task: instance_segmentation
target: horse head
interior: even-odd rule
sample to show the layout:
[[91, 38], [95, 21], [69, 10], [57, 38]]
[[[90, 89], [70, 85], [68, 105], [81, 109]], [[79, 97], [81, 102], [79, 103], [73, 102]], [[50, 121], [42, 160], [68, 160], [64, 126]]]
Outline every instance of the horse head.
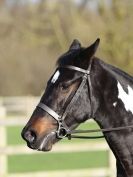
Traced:
[[92, 116], [91, 94], [85, 77], [92, 75], [91, 69], [93, 61], [94, 56], [99, 44], [99, 38], [93, 44], [86, 48], [82, 47], [78, 40], [74, 40], [71, 45], [68, 51], [59, 58], [57, 62], [57, 68], [47, 83], [47, 86], [45, 92], [42, 96], [40, 102], [34, 111], [30, 119], [27, 124], [24, 128], [22, 132], [22, 137], [26, 140], [27, 144], [30, 148], [38, 150], [45, 151], [51, 150], [53, 144], [64, 137], [67, 136], [69, 131], [74, 129], [81, 123], [85, 121]]

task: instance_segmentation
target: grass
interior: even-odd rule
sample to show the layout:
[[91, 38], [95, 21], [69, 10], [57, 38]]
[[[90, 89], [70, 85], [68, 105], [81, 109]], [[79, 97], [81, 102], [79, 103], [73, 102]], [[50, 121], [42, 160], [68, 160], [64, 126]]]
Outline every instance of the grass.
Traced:
[[93, 152], [88, 152], [68, 153], [46, 153], [30, 155], [26, 155], [22, 154], [22, 155], [9, 156], [8, 159], [9, 169], [9, 173], [25, 172], [42, 171], [64, 170], [67, 169], [80, 169], [89, 168], [104, 167], [108, 165], [108, 163], [107, 152], [103, 151], [99, 151], [95, 152], [91, 151]]
[[23, 144], [26, 142], [22, 139], [21, 134], [21, 132], [23, 127], [21, 126], [11, 126], [7, 127], [7, 144], [10, 145], [14, 145]]

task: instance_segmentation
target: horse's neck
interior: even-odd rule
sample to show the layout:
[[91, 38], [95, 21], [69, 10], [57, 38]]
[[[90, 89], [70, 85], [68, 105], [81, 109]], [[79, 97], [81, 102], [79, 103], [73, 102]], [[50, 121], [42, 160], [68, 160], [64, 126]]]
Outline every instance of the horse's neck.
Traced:
[[[92, 84], [95, 86], [94, 90], [94, 94], [96, 99], [97, 105], [97, 110], [95, 115], [95, 119], [101, 128], [108, 128], [125, 126], [133, 124], [133, 91], [132, 87], [133, 83], [132, 78], [125, 73], [119, 70], [112, 68], [105, 64], [101, 64], [101, 63], [97, 61], [97, 67], [96, 65], [98, 71], [97, 75], [94, 75], [93, 82]], [[130, 173], [126, 175], [131, 177], [133, 176], [133, 167], [132, 163], [133, 159], [132, 153], [133, 155], [133, 129], [128, 129], [130, 130], [125, 129], [127, 130], [116, 131], [116, 132], [105, 133], [105, 137], [110, 147], [114, 153], [117, 159], [120, 160], [124, 170], [129, 172]], [[96, 76], [97, 78], [97, 83], [96, 80]]]
[[[97, 103], [97, 109], [96, 116], [98, 113], [98, 119], [95, 115], [97, 121], [99, 121], [99, 117], [101, 117], [102, 121], [102, 125], [100, 126], [122, 126], [127, 125], [129, 120], [130, 124], [133, 120], [133, 78], [119, 69], [105, 63], [100, 60], [97, 59], [96, 63], [93, 69], [96, 74], [93, 78], [92, 85], [94, 85], [94, 93]], [[132, 119], [128, 118], [132, 117]], [[115, 118], [118, 117], [117, 119]]]

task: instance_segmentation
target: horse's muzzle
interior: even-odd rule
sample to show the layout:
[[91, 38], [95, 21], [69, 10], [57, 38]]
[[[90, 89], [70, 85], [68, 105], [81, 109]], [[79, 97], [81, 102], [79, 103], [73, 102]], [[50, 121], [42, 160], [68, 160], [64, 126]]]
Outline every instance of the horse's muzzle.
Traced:
[[40, 137], [39, 137], [35, 131], [31, 129], [31, 130], [27, 128], [24, 128], [22, 131], [21, 135], [23, 139], [27, 142], [27, 146], [32, 149], [34, 150], [45, 151], [50, 151], [52, 149], [52, 145], [57, 141], [59, 141], [56, 138], [56, 132], [53, 131], [47, 134]]

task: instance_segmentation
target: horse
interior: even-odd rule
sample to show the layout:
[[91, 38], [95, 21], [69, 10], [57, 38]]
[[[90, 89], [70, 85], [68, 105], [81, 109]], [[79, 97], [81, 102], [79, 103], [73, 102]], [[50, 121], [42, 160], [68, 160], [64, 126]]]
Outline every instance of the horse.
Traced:
[[79, 125], [89, 119], [94, 119], [102, 130], [111, 130], [109, 131], [103, 131], [103, 134], [116, 159], [117, 177], [133, 177], [133, 77], [120, 69], [107, 63], [95, 56], [97, 50], [100, 42], [99, 38], [88, 47], [83, 47], [78, 40], [73, 40], [67, 52], [66, 52], [58, 58], [55, 71], [47, 83], [46, 89], [32, 115], [28, 122], [23, 129], [21, 134], [23, 138], [27, 143], [27, 146], [35, 150], [44, 151], [51, 151], [53, 144], [54, 144], [65, 137], [69, 136]]

